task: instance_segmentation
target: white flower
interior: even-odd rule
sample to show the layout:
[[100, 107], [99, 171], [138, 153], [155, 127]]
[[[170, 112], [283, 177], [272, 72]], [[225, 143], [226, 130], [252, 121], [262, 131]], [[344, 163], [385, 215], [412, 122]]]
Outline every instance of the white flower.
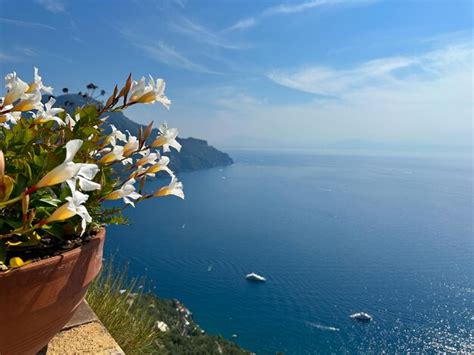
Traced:
[[74, 177], [65, 181], [73, 192], [76, 188], [76, 184], [79, 180], [79, 185], [82, 191], [90, 191], [97, 190], [101, 189], [101, 185], [93, 181], [92, 181], [99, 170], [98, 166], [94, 164], [79, 164], [80, 166], [78, 171]]
[[154, 164], [159, 157], [160, 156], [156, 153], [151, 153], [149, 149], [139, 153], [143, 157], [136, 161], [135, 165], [138, 167], [145, 166], [143, 165], [150, 164]]
[[39, 110], [43, 108], [43, 104], [41, 102], [42, 96], [40, 90], [36, 90], [31, 93], [23, 94], [18, 102], [19, 103], [16, 103], [12, 109], [12, 111], [24, 111], [35, 110], [33, 109]]
[[[0, 127], [4, 127], [8, 129], [10, 128], [10, 124], [16, 124], [17, 122], [21, 117], [21, 112], [9, 112], [0, 116]], [[8, 110], [11, 106], [12, 105], [4, 107], [4, 109]]]
[[94, 164], [73, 163], [73, 160], [83, 143], [83, 140], [75, 139], [77, 140], [72, 140], [66, 143], [66, 157], [63, 163], [59, 165], [43, 177], [37, 184], [33, 186], [32, 190], [36, 190], [43, 187], [55, 185], [66, 181], [71, 188], [71, 190], [75, 190], [75, 182], [79, 179], [80, 187], [85, 191], [87, 191], [100, 188], [100, 185], [91, 181], [98, 171], [98, 167]]
[[131, 200], [135, 200], [141, 197], [143, 195], [141, 195], [134, 190], [136, 190], [134, 185], [136, 181], [132, 178], [125, 182], [125, 183], [121, 188], [110, 193], [104, 197], [104, 199], [111, 200], [116, 200], [122, 198], [126, 204], [129, 204], [135, 207], [134, 202]]
[[51, 95], [53, 94], [53, 88], [51, 87], [44, 86], [41, 76], [39, 76], [39, 73], [38, 68], [34, 67], [34, 82], [31, 83], [26, 93], [31, 93], [37, 90], [42, 91]]
[[80, 119], [80, 115], [81, 114], [77, 113], [74, 118], [72, 117], [68, 114], [66, 114], [65, 121], [64, 119], [65, 124], [69, 126], [72, 129]]
[[169, 185], [164, 187], [163, 187], [154, 193], [153, 195], [157, 197], [170, 195], [174, 195], [184, 200], [183, 184], [177, 180], [177, 178], [173, 176], [171, 181]]
[[123, 155], [126, 157], [127, 157], [136, 152], [139, 148], [139, 142], [137, 138], [129, 133], [131, 132], [128, 132], [129, 136], [124, 147]]
[[64, 111], [64, 109], [60, 108], [53, 108], [53, 104], [54, 105], [56, 101], [54, 98], [50, 98], [50, 99], [44, 106], [44, 108], [42, 107], [38, 109], [36, 113], [33, 113], [32, 117], [34, 118], [34, 122], [38, 124], [45, 123], [50, 121], [54, 121], [58, 123], [60, 125], [65, 125], [65, 122], [63, 121], [58, 117], [56, 117], [57, 114]]
[[178, 134], [178, 130], [175, 128], [168, 128], [166, 123], [160, 125], [159, 130], [160, 133], [152, 143], [151, 146], [154, 147], [158, 147], [163, 146], [163, 152], [170, 152], [170, 146], [174, 148], [179, 152], [181, 149], [181, 143], [177, 142], [176, 138]]
[[133, 160], [131, 156], [134, 153], [138, 151], [140, 144], [139, 140], [134, 136], [130, 134], [131, 133], [127, 131], [129, 135], [127, 142], [124, 147], [123, 152], [123, 156], [127, 158], [121, 161], [123, 165], [129, 164], [133, 164]]
[[132, 165], [133, 163], [133, 158], [131, 157], [124, 159], [122, 161], [123, 166], [124, 165], [130, 165], [128, 164]]
[[28, 89], [30, 86], [19, 78], [17, 76], [16, 72], [13, 72], [6, 75], [5, 77], [7, 92], [6, 96], [3, 99], [3, 105], [9, 105], [13, 103], [19, 99]]
[[166, 171], [169, 175], [173, 177], [174, 175], [173, 173], [168, 167], [170, 160], [167, 156], [162, 156], [158, 162], [147, 169], [146, 170], [147, 175], [154, 176], [157, 172], [162, 171]]
[[23, 102], [22, 105], [15, 105], [14, 111], [27, 111], [33, 109], [39, 109], [41, 101], [41, 92], [52, 94], [53, 90], [51, 87], [47, 87], [43, 85], [42, 80], [38, 73], [38, 70], [35, 66], [34, 71], [34, 82], [28, 84], [20, 79], [15, 72], [9, 73], [5, 77], [7, 92], [6, 96], [2, 99], [2, 105], [6, 106], [12, 104], [21, 98]]
[[143, 77], [138, 81], [133, 81], [130, 92], [130, 102], [134, 102], [148, 104], [157, 101], [162, 103], [168, 110], [171, 102], [164, 94], [165, 87], [166, 85], [164, 79], [158, 79], [155, 81], [150, 75], [150, 79], [147, 85], [145, 83], [145, 78]]
[[74, 177], [77, 173], [80, 167], [80, 164], [77, 164], [72, 161], [74, 157], [82, 145], [83, 141], [78, 139], [76, 140], [72, 140], [66, 143], [66, 157], [63, 163], [59, 165], [43, 177], [35, 186], [38, 188], [55, 185], [61, 183]]
[[125, 134], [119, 130], [113, 125], [111, 124], [110, 126], [112, 130], [112, 133], [107, 137], [108, 143], [109, 143], [113, 146], [115, 146], [117, 142], [117, 140], [119, 140], [123, 142], [127, 142], [127, 139]]
[[111, 163], [115, 161], [120, 160], [124, 158], [123, 153], [124, 148], [123, 146], [115, 145], [111, 151], [103, 156], [99, 161], [103, 164]]
[[84, 233], [87, 223], [91, 223], [92, 219], [88, 212], [86, 208], [83, 204], [88, 200], [89, 196], [78, 191], [72, 191], [72, 196], [66, 198], [67, 202], [58, 208], [45, 222], [48, 223], [56, 221], [60, 221], [68, 219], [76, 215], [78, 215], [82, 218], [81, 225], [82, 230], [81, 235]]
[[[129, 178], [131, 179], [132, 178], [140, 177], [146, 174], [147, 171], [147, 168], [141, 167], [137, 167], [137, 169], [131, 174]], [[153, 177], [156, 175], [154, 174], [147, 174], [149, 176]]]

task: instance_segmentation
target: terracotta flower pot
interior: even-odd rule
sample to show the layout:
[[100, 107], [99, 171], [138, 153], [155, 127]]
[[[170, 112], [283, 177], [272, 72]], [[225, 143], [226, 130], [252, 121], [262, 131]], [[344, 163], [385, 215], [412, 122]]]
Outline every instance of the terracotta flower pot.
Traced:
[[90, 284], [100, 271], [102, 265], [103, 247], [105, 235], [105, 230], [101, 230], [93, 239], [83, 246], [68, 251], [61, 255], [29, 264], [9, 272], [0, 272], [0, 355], [35, 354], [45, 346], [63, 327], [71, 318], [75, 311], [82, 301]]

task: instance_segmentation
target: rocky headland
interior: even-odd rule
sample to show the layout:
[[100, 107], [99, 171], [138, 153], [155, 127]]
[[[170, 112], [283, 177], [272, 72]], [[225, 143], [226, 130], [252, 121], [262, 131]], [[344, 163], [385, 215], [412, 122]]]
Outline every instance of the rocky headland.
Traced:
[[[191, 137], [187, 138], [177, 138], [178, 142], [183, 146], [179, 153], [174, 150], [167, 154], [170, 158], [170, 168], [176, 172], [184, 172], [226, 166], [233, 164], [233, 160], [227, 153], [220, 151], [209, 144], [206, 140]], [[101, 102], [86, 96], [77, 94], [64, 94], [55, 97], [56, 101], [55, 106], [64, 108], [68, 113], [73, 114], [75, 109], [79, 106], [90, 104], [100, 106]], [[127, 117], [121, 112], [113, 112], [107, 114], [108, 118], [107, 122], [123, 132], [128, 131], [133, 134], [136, 135], [140, 127], [145, 128], [145, 127]], [[155, 137], [158, 133], [156, 127], [151, 135]], [[48, 97], [44, 97], [44, 101], [47, 101]]]

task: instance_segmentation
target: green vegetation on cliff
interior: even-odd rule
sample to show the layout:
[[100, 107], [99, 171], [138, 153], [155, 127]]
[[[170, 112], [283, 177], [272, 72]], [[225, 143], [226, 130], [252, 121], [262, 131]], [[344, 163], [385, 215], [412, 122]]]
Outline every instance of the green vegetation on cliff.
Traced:
[[251, 354], [234, 343], [227, 340], [220, 336], [208, 335], [194, 322], [190, 311], [180, 301], [162, 299], [150, 293], [143, 291], [144, 280], [128, 279], [126, 268], [115, 269], [111, 260], [90, 287], [86, 298], [90, 306], [126, 354]]

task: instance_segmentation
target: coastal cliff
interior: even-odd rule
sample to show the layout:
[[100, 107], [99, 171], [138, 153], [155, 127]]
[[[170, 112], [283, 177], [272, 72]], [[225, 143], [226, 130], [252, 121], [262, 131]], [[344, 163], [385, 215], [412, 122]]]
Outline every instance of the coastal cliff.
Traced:
[[121, 266], [114, 264], [112, 256], [104, 265], [102, 271], [89, 288], [86, 299], [91, 308], [108, 331], [126, 354], [217, 354], [224, 354], [249, 355], [253, 353], [241, 348], [235, 343], [219, 335], [209, 335], [194, 321], [193, 314], [183, 303], [176, 299], [163, 299], [148, 289], [144, 278], [129, 278], [127, 265]]
[[156, 319], [160, 319], [154, 325], [161, 330], [160, 334], [154, 342], [155, 350], [160, 353], [183, 354], [226, 354], [245, 355], [254, 354], [241, 348], [236, 344], [218, 335], [209, 335], [194, 322], [192, 313], [179, 300], [173, 299], [163, 299], [151, 294], [143, 294], [140, 301], [148, 306], [148, 310]]
[[[173, 150], [168, 155], [170, 158], [170, 167], [173, 171], [178, 172], [192, 171], [217, 167], [227, 166], [233, 164], [232, 158], [227, 154], [209, 145], [205, 140], [190, 137], [188, 138], [177, 138], [178, 142], [183, 146], [179, 153]], [[56, 101], [55, 106], [64, 108], [68, 113], [73, 114], [76, 107], [88, 104], [102, 105], [99, 101], [77, 94], [65, 94], [55, 97]], [[128, 131], [135, 135], [140, 127], [145, 128], [144, 126], [137, 123], [126, 116], [121, 112], [111, 112], [108, 116], [107, 122], [113, 125], [123, 132]], [[154, 129], [151, 136], [157, 136], [158, 130]], [[48, 97], [44, 97], [42, 101], [47, 101]]]

